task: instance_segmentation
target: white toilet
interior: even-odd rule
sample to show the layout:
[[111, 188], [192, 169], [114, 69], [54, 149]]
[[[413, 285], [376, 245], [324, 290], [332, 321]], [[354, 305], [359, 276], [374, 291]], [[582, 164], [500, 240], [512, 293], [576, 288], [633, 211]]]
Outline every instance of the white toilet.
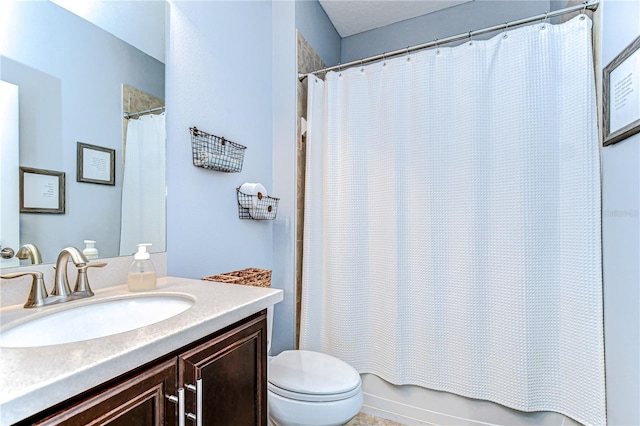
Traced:
[[[287, 350], [268, 360], [268, 413], [271, 424], [278, 426], [341, 426], [353, 418], [361, 409], [363, 402], [360, 375], [352, 366], [332, 356], [318, 352], [298, 350]], [[268, 309], [268, 345], [270, 348], [270, 337], [273, 321], [272, 308]]]

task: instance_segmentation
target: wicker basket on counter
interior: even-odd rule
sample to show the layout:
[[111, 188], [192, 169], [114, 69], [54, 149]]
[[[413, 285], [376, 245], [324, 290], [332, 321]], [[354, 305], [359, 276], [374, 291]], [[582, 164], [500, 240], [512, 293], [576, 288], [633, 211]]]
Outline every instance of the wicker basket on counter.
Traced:
[[215, 275], [204, 277], [201, 280], [214, 281], [218, 282], [264, 287], [271, 287], [271, 270], [255, 268], [246, 268], [248, 269], [239, 270]]

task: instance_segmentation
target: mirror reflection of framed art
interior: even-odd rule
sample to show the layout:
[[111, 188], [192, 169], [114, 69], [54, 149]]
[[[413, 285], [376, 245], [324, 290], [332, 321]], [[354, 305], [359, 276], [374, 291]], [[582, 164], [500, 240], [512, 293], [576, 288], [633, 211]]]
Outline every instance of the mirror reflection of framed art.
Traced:
[[115, 149], [101, 147], [80, 142], [77, 142], [77, 181], [91, 183], [109, 185], [115, 186]]
[[20, 167], [20, 213], [40, 213], [65, 214], [65, 173], [56, 171], [24, 167]]

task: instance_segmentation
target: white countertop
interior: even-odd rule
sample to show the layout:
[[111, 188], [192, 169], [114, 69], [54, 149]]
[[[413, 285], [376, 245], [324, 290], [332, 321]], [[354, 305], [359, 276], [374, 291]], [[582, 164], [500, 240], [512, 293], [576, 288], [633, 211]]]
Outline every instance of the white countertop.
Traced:
[[[0, 348], [0, 426], [9, 425], [25, 418], [180, 348], [279, 302], [283, 300], [282, 290], [221, 283], [172, 277], [163, 277], [158, 279], [157, 289], [146, 293], [183, 295], [196, 301], [192, 307], [173, 317], [145, 327], [97, 339], [51, 346], [31, 348]], [[20, 305], [2, 308], [3, 328], [25, 317], [68, 308], [72, 304], [77, 305], [141, 294], [128, 292], [126, 285], [97, 289], [94, 297], [41, 308], [25, 309]], [[60, 330], [61, 333], [73, 333], [73, 330]]]

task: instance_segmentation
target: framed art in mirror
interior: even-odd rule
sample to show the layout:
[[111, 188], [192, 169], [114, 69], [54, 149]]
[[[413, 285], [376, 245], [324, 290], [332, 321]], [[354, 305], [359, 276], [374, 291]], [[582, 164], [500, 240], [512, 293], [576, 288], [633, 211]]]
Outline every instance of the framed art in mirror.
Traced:
[[618, 142], [640, 131], [640, 37], [638, 37], [607, 65], [603, 71], [603, 120], [604, 134], [603, 145], [607, 146]]
[[115, 186], [115, 150], [109, 148], [101, 147], [80, 142], [77, 142], [77, 181], [91, 183]]
[[19, 168], [20, 175], [19, 179], [20, 185], [20, 213], [40, 213], [65, 214], [65, 173], [63, 172], [23, 167]]

